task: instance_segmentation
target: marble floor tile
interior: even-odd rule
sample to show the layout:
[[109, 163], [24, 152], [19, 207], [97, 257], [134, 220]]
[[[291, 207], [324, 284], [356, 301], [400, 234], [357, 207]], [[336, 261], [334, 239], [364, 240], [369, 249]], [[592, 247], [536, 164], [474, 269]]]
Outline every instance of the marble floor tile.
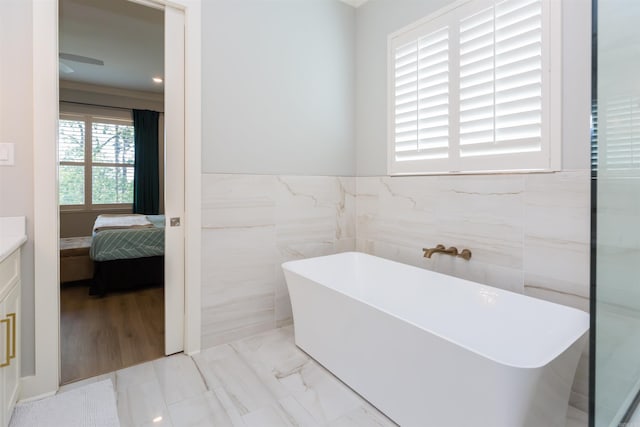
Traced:
[[294, 346], [290, 334], [282, 333], [275, 334], [271, 332], [244, 339], [232, 344], [232, 346], [255, 374], [274, 394], [280, 397], [288, 396], [292, 393], [281, 380], [292, 372], [297, 372], [304, 364], [309, 362], [309, 357]]
[[358, 407], [363, 400], [314, 361], [310, 361], [297, 370], [289, 373], [279, 380], [293, 395], [313, 416], [318, 422], [325, 423], [334, 420]]
[[153, 366], [153, 362], [148, 362], [119, 370], [115, 372], [115, 380], [114, 389], [118, 392], [124, 392], [129, 387], [152, 381], [156, 379], [156, 375]]
[[144, 383], [132, 385], [121, 391], [117, 392], [118, 413], [122, 426], [140, 427], [153, 426], [171, 427], [173, 425], [170, 418], [167, 406], [164, 400], [159, 382], [154, 377], [154, 380]]
[[163, 394], [165, 402], [169, 405], [180, 402], [184, 400], [201, 396], [207, 391], [205, 384], [195, 364], [191, 358], [183, 354], [179, 354], [154, 361], [153, 366]]
[[313, 417], [295, 398], [291, 397], [287, 397], [279, 401], [279, 405], [283, 408], [285, 412], [290, 418], [295, 425], [308, 427], [321, 425], [316, 421]]
[[[195, 358], [209, 386], [221, 387], [227, 392], [233, 403], [235, 409], [239, 414], [244, 415], [268, 406], [275, 401], [287, 395], [285, 388], [275, 389], [265, 384], [255, 372], [250, 367], [237, 351], [229, 352], [226, 357], [211, 359], [206, 358], [207, 349], [204, 357]], [[203, 360], [206, 365], [202, 366]]]
[[362, 405], [354, 410], [344, 415], [331, 423], [327, 424], [328, 427], [357, 427], [361, 426], [382, 427], [393, 427], [398, 426], [374, 408], [369, 405]]
[[266, 407], [243, 416], [243, 419], [247, 427], [311, 427], [320, 426], [308, 412], [292, 397], [286, 397]]
[[355, 408], [363, 401], [321, 366], [302, 351], [297, 348], [293, 340], [293, 327], [287, 327], [275, 332], [271, 332], [241, 340], [232, 345], [266, 385], [272, 389], [275, 394], [284, 392], [294, 397], [313, 418], [317, 423], [326, 423]]
[[168, 407], [172, 422], [174, 427], [207, 427], [211, 426], [222, 427], [244, 426], [244, 423], [238, 421], [234, 422], [226, 411], [224, 407], [213, 391], [206, 391], [201, 395], [172, 404]]
[[[135, 366], [63, 387], [60, 393], [108, 377], [114, 383], [121, 427], [167, 426], [184, 427], [325, 427], [396, 427], [394, 423], [306, 354], [295, 346], [292, 325], [207, 349], [192, 357], [180, 354]], [[567, 427], [587, 427], [587, 414], [570, 406], [567, 418]]]
[[221, 404], [228, 417], [231, 421], [233, 426], [246, 426], [242, 418], [241, 414], [239, 414], [234, 403], [228, 393], [221, 387], [212, 390], [215, 396]]

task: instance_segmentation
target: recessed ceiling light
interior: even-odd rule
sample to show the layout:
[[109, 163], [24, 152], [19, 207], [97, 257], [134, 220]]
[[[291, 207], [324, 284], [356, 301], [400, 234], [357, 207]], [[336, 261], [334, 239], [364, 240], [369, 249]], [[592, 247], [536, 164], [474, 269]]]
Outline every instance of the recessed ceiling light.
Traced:
[[163, 82], [163, 79], [159, 77], [153, 77], [152, 79], [155, 83], [159, 83], [158, 84]]

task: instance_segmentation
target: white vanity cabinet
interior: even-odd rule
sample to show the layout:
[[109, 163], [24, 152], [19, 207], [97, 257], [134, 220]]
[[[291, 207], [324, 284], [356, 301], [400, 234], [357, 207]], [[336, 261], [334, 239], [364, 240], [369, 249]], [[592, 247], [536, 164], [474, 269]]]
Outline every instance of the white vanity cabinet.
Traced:
[[0, 262], [0, 404], [0, 425], [4, 427], [8, 425], [12, 411], [18, 397], [20, 380], [20, 339], [19, 335], [20, 325], [20, 249], [17, 249]]

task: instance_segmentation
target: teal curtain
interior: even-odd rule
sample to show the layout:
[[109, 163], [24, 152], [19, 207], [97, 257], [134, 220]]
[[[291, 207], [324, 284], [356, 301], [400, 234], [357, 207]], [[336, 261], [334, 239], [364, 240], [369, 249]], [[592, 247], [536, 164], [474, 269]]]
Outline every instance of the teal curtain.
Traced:
[[133, 110], [133, 114], [135, 149], [135, 157], [133, 203], [133, 213], [146, 214], [150, 214], [154, 215], [159, 213], [159, 160], [158, 133], [159, 113], [154, 111], [144, 110]]

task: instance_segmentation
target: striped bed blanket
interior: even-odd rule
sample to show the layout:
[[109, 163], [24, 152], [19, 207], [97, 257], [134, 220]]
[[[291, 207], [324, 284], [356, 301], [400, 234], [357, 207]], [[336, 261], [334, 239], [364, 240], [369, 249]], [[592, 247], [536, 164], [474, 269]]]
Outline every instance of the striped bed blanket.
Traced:
[[90, 251], [90, 257], [95, 261], [105, 261], [160, 256], [164, 255], [164, 215], [138, 215], [143, 218], [128, 219], [112, 216], [100, 219], [104, 215], [100, 215], [96, 221]]

